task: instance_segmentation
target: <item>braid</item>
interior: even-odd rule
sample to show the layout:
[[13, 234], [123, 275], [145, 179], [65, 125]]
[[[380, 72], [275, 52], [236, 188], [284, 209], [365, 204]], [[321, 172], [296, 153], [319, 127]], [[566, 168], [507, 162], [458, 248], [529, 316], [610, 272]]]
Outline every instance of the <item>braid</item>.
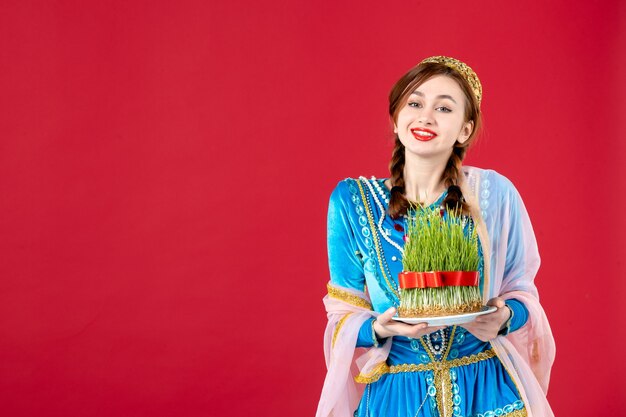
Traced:
[[469, 212], [469, 208], [463, 197], [460, 187], [458, 185], [460, 175], [462, 175], [461, 170], [462, 162], [465, 156], [467, 149], [465, 146], [457, 146], [455, 145], [452, 153], [448, 161], [442, 177], [444, 184], [448, 189], [447, 195], [443, 202], [444, 207], [447, 209], [452, 209], [459, 208], [462, 213], [466, 214]]
[[[406, 213], [410, 205], [405, 196], [404, 170], [405, 160], [405, 148], [396, 134], [394, 148], [389, 166], [389, 170], [391, 175], [390, 181], [392, 185], [388, 213], [394, 220]], [[462, 213], [466, 214], [469, 212], [469, 208], [458, 185], [458, 179], [461, 174], [461, 169], [462, 163], [468, 148], [464, 146], [455, 146], [451, 155], [448, 161], [442, 177], [444, 184], [448, 189], [447, 195], [443, 202], [444, 208], [451, 209], [460, 208]]]
[[404, 175], [405, 155], [405, 148], [396, 133], [394, 147], [391, 160], [389, 166], [391, 186], [391, 194], [388, 212], [391, 218], [396, 219], [406, 213], [409, 206], [409, 202], [404, 195], [405, 191]]

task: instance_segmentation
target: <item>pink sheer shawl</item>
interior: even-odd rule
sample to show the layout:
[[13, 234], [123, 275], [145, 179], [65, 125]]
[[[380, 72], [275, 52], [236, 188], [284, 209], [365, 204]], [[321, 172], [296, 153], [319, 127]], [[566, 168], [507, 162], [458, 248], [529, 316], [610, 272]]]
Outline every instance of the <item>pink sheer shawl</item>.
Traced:
[[[528, 321], [522, 328], [506, 336], [498, 336], [491, 344], [518, 387], [529, 417], [554, 417], [546, 397], [551, 369], [555, 355], [555, 345], [551, 330], [533, 282], [540, 263], [536, 242], [528, 214], [519, 195], [511, 183], [497, 173], [472, 167], [463, 167], [467, 178], [461, 177], [460, 186], [474, 218], [483, 247], [485, 267], [483, 297], [485, 302], [494, 297], [515, 298], [523, 302], [529, 311]], [[359, 374], [368, 375], [376, 373], [376, 369], [386, 361], [391, 347], [391, 338], [381, 347], [369, 349], [357, 358], [355, 346], [359, 330], [364, 321], [380, 313], [373, 311], [367, 294], [352, 289], [335, 287], [329, 284], [329, 294], [324, 297], [328, 320], [324, 338], [324, 351], [328, 370], [317, 411], [316, 417], [351, 417], [359, 402], [363, 386], [355, 384], [354, 378]], [[492, 210], [483, 218], [480, 205], [481, 187], [490, 183], [482, 181], [482, 175], [498, 181], [507, 188], [499, 205], [491, 204]], [[511, 221], [515, 221], [515, 225], [521, 233], [524, 259], [513, 266], [504, 277], [508, 237], [512, 226]], [[513, 220], [509, 215], [512, 204], [517, 206], [517, 215]], [[498, 236], [498, 247], [490, 247], [493, 236]], [[493, 210], [499, 210], [499, 215], [494, 215]]]
[[357, 407], [363, 390], [361, 384], [355, 384], [354, 379], [359, 373], [369, 374], [373, 372], [375, 367], [386, 361], [391, 347], [392, 338], [388, 338], [383, 346], [367, 350], [355, 360], [355, 347], [359, 331], [362, 325], [368, 318], [379, 316], [378, 312], [372, 310], [371, 304], [367, 294], [353, 289], [338, 287], [328, 284], [329, 294], [324, 297], [323, 301], [326, 308], [328, 319], [324, 337], [324, 351], [328, 372], [324, 383], [316, 417], [329, 416], [340, 417], [352, 417], [354, 411]]
[[[483, 247], [483, 253], [490, 255], [485, 257], [485, 283], [483, 297], [485, 302], [491, 298], [499, 296], [505, 299], [516, 298], [524, 303], [529, 313], [527, 323], [520, 329], [505, 337], [501, 336], [491, 341], [494, 350], [515, 381], [526, 407], [529, 417], [553, 417], [553, 413], [546, 398], [551, 370], [556, 351], [554, 339], [545, 313], [540, 303], [534, 280], [540, 264], [540, 259], [534, 233], [527, 211], [519, 194], [510, 181], [493, 171], [487, 171], [472, 167], [463, 167], [467, 177], [461, 176], [460, 187], [471, 209]], [[479, 201], [494, 180], [502, 184], [500, 188], [505, 188], [506, 192], [501, 193], [502, 199], [498, 205], [499, 213], [490, 213], [485, 220]], [[505, 278], [505, 263], [507, 258], [508, 238], [513, 226], [517, 228], [521, 238], [523, 258], [509, 269]], [[494, 236], [498, 236], [498, 247], [490, 247]], [[511, 216], [511, 212], [518, 212], [515, 217]]]

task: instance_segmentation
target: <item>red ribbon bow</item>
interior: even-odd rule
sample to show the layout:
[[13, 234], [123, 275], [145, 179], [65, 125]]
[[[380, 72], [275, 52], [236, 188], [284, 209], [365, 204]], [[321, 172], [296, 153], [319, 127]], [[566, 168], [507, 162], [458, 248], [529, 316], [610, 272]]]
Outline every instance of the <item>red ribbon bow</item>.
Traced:
[[399, 274], [399, 284], [401, 289], [416, 288], [432, 288], [448, 286], [478, 286], [479, 271], [444, 271], [416, 272], [404, 271]]

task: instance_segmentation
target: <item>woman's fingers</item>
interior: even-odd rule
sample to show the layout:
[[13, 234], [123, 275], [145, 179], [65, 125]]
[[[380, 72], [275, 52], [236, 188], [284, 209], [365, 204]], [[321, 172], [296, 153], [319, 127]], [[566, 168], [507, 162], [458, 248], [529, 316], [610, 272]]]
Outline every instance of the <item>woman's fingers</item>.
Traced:
[[393, 316], [396, 312], [396, 310], [394, 307], [390, 307], [390, 308], [380, 315], [378, 317], [376, 320], [382, 325], [384, 325], [391, 321]]
[[506, 305], [505, 304], [504, 300], [500, 297], [495, 297], [491, 299], [487, 302], [488, 307], [489, 306], [494, 306], [498, 308], [502, 308]]
[[412, 327], [407, 334], [405, 334], [406, 337], [417, 338], [434, 332], [441, 329], [443, 329], [447, 326], [428, 326], [427, 323], [421, 323], [410, 326]]
[[418, 338], [422, 336], [444, 328], [447, 326], [429, 326], [426, 322], [411, 324], [393, 320], [392, 318], [396, 313], [396, 309], [391, 307], [377, 317], [374, 325], [374, 329], [377, 335], [382, 338], [397, 335], [414, 338]]
[[395, 321], [393, 323], [389, 323], [386, 327], [395, 330], [396, 334], [405, 336], [419, 330], [421, 330], [427, 327], [426, 323], [411, 324]]
[[476, 323], [488, 323], [495, 322], [499, 320], [499, 316], [501, 315], [499, 311], [497, 311], [492, 313], [477, 317], [474, 321]]
[[381, 314], [375, 319], [373, 327], [375, 332], [379, 337], [384, 338], [398, 334], [394, 329], [394, 325], [398, 322], [393, 321], [392, 318], [396, 311], [395, 307], [391, 307]]
[[[496, 338], [500, 327], [498, 320], [492, 318], [480, 321], [479, 322], [478, 317], [475, 321], [461, 325], [465, 329], [477, 338], [482, 341], [488, 341]], [[492, 313], [491, 315], [496, 313]]]
[[446, 328], [446, 326], [429, 326], [431, 327], [427, 327], [428, 333], [424, 333], [427, 334]]
[[496, 323], [500, 325], [508, 319], [509, 312], [503, 299], [499, 297], [489, 300], [488, 305], [496, 306], [497, 310], [491, 313], [482, 315], [473, 320], [477, 323]]

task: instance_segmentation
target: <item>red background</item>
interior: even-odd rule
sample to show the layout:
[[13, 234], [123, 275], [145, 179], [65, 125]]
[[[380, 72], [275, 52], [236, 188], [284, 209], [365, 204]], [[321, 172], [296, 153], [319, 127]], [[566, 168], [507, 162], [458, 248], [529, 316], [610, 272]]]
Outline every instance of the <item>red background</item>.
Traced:
[[324, 377], [322, 342], [325, 314], [321, 301], [328, 278], [325, 241], [326, 211], [330, 191], [341, 178], [362, 175], [386, 176], [392, 141], [386, 111], [388, 91], [396, 79], [423, 57], [442, 53], [465, 60], [477, 71], [484, 85], [484, 133], [467, 163], [495, 169], [509, 177], [520, 190], [533, 220], [543, 260], [537, 283], [557, 341], [557, 352], [549, 398], [557, 416], [625, 415], [624, 355], [619, 341], [624, 339], [624, 181], [625, 9], [619, 2], [383, 1], [338, 2], [236, 1], [155, 2], [151, 1], [4, 1], [0, 4], [0, 415], [13, 416], [313, 416]]

